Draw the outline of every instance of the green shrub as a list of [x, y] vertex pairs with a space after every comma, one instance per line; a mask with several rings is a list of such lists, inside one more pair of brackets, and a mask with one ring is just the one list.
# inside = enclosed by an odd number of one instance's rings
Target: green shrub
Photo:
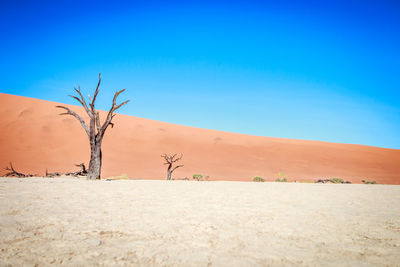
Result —
[[279, 178], [278, 178], [274, 181], [279, 182], [287, 182], [287, 178], [286, 178], [284, 173], [283, 172], [279, 172], [278, 175], [281, 177]]
[[331, 178], [329, 179], [331, 183], [339, 184], [340, 183], [344, 183], [344, 180], [340, 178]]
[[199, 174], [193, 174], [192, 178], [195, 180], [200, 181], [203, 177], [203, 175]]
[[375, 180], [371, 181], [366, 180], [362, 180], [362, 183], [367, 184], [377, 184], [377, 182]]
[[256, 182], [265, 182], [265, 179], [261, 177], [256, 176], [256, 177], [253, 178], [253, 181]]

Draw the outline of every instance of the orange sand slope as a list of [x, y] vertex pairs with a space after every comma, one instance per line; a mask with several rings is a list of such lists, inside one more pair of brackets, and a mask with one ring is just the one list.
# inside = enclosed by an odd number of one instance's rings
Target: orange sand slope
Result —
[[[118, 114], [114, 119], [115, 127], [108, 130], [103, 141], [103, 162], [102, 177], [126, 174], [131, 178], [154, 179], [165, 179], [166, 170], [160, 155], [164, 153], [182, 153], [184, 156], [181, 162], [185, 166], [174, 171], [174, 178], [191, 177], [194, 172], [210, 176], [210, 180], [237, 180], [250, 181], [255, 175], [274, 181], [280, 171], [291, 181], [314, 181], [315, 179], [336, 177], [358, 183], [362, 180], [375, 180], [379, 183], [400, 184], [400, 150], [357, 145], [253, 136], [189, 127]], [[86, 134], [76, 119], [70, 116], [59, 116], [60, 110], [55, 107], [58, 103], [0, 93], [0, 116], [2, 129], [0, 133], [0, 167], [5, 167], [11, 160], [16, 169], [22, 172], [43, 175], [47, 167], [50, 172], [63, 172], [76, 170], [74, 164], [82, 162], [89, 164], [89, 146]], [[82, 115], [84, 110], [80, 107], [67, 105], [73, 110]], [[104, 119], [106, 112], [100, 112]]]

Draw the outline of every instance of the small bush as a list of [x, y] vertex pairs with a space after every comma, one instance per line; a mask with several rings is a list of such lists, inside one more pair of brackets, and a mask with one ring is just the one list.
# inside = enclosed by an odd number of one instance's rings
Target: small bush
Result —
[[367, 184], [377, 184], [377, 182], [375, 180], [371, 181], [366, 180], [362, 180], [362, 183]]
[[344, 180], [340, 178], [331, 178], [328, 180], [332, 183], [338, 184], [341, 183], [343, 184], [344, 182]]
[[281, 177], [279, 178], [278, 178], [274, 181], [279, 182], [287, 182], [287, 178], [286, 178], [284, 173], [283, 172], [279, 172], [278, 175]]
[[261, 177], [256, 176], [256, 177], [253, 178], [253, 181], [256, 182], [265, 182], [265, 179]]
[[203, 175], [199, 174], [193, 174], [192, 178], [195, 180], [200, 181], [203, 177]]

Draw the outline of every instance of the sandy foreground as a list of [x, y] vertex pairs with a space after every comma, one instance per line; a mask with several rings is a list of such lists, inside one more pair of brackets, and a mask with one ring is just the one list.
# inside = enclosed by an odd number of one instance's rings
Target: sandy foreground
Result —
[[0, 266], [32, 265], [45, 266], [50, 264], [77, 266], [99, 265], [190, 266], [251, 266], [280, 265], [395, 265], [400, 263], [400, 186], [378, 185], [352, 185], [281, 183], [165, 181], [133, 180], [99, 181], [65, 178], [32, 178], [26, 179], [0, 178]]

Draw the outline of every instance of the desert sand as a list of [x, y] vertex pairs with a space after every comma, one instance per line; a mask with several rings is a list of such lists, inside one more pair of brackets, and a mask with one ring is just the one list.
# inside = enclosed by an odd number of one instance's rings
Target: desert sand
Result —
[[155, 181], [143, 180], [89, 181], [84, 179], [60, 178], [0, 178], [0, 265], [27, 266], [67, 265], [72, 266], [130, 266], [134, 265], [155, 266], [271, 266], [293, 265], [316, 266], [394, 266], [400, 262], [400, 187], [391, 185], [350, 185], [291, 183], [257, 183], [222, 181], [205, 182], [185, 181]]
[[[167, 153], [184, 155], [182, 162], [185, 166], [176, 170], [174, 174], [176, 178], [190, 177], [197, 172], [208, 177], [212, 180], [233, 180], [250, 181], [256, 175], [271, 181], [276, 179], [280, 171], [291, 181], [313, 181], [317, 179], [337, 177], [357, 183], [363, 180], [372, 180], [386, 184], [400, 184], [400, 150], [356, 145], [253, 136], [183, 126], [124, 115], [117, 114], [114, 120], [116, 126], [107, 130], [103, 143], [103, 160], [102, 177], [126, 174], [131, 178], [152, 179], [165, 179], [167, 173], [160, 154]], [[2, 127], [0, 134], [0, 167], [4, 168], [11, 160], [18, 171], [40, 175], [44, 175], [46, 168], [51, 172], [69, 172], [77, 170], [74, 164], [82, 162], [89, 164], [89, 144], [86, 136], [78, 121], [70, 116], [59, 116], [60, 110], [54, 107], [59, 103], [0, 93], [0, 123]], [[66, 105], [79, 114], [83, 115], [83, 107]], [[104, 118], [106, 112], [100, 112]]]

